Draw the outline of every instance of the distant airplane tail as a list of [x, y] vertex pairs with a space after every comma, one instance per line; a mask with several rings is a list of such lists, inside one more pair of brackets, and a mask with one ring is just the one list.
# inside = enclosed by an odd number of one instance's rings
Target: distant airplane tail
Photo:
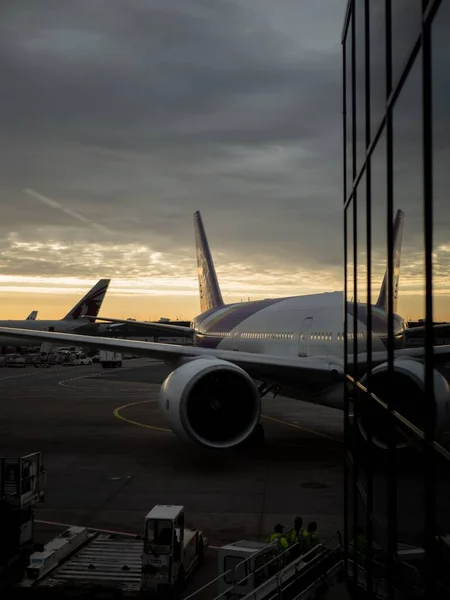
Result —
[[199, 286], [201, 313], [224, 305], [214, 265], [200, 212], [196, 211], [194, 214], [194, 224], [197, 260], [197, 269]]
[[[109, 285], [111, 279], [101, 279], [68, 313], [62, 320], [71, 320], [78, 319], [87, 315], [94, 317], [98, 315]], [[95, 319], [84, 319], [84, 321], [92, 321]]]
[[[396, 214], [394, 222], [393, 243], [393, 312], [397, 313], [399, 279], [400, 275], [401, 258], [402, 242], [404, 222], [404, 212], [399, 209]], [[388, 312], [388, 272], [386, 269], [378, 299], [375, 306]]]
[[36, 319], [38, 312], [37, 310], [33, 310], [29, 315], [26, 320], [36, 320]]

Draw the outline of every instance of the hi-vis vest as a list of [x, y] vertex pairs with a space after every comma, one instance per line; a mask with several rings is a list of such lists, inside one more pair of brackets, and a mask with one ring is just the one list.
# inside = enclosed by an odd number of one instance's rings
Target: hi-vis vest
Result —
[[285, 538], [281, 533], [273, 533], [268, 539], [268, 543], [272, 543], [276, 541], [278, 541], [278, 546], [280, 551], [283, 551], [288, 548], [288, 543]]
[[290, 530], [286, 536], [286, 538], [288, 541], [289, 545], [293, 545], [298, 541], [303, 552], [307, 551], [309, 548], [309, 544], [308, 535], [307, 531], [302, 527], [298, 532], [294, 529]]

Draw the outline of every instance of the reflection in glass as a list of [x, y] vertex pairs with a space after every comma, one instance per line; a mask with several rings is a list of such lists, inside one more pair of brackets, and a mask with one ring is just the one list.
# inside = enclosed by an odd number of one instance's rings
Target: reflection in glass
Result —
[[395, 0], [391, 2], [392, 20], [392, 67], [393, 87], [396, 85], [403, 69], [417, 39], [421, 29], [422, 9], [422, 0]]
[[353, 223], [353, 199], [349, 204], [346, 210], [346, 252], [347, 256], [346, 261], [346, 311], [348, 316], [347, 325], [347, 355], [351, 356], [353, 352], [352, 336], [353, 330], [352, 308], [354, 299], [354, 246]]
[[385, 112], [386, 100], [386, 80], [385, 57], [385, 0], [371, 0], [369, 12], [370, 18], [370, 67], [371, 105], [370, 109], [371, 131], [371, 138], [372, 140], [378, 126]]
[[401, 93], [394, 107], [393, 118], [393, 166], [394, 188], [394, 210], [401, 209], [405, 214], [402, 249], [401, 267], [398, 290], [398, 303], [396, 307], [394, 297], [394, 312], [410, 320], [417, 320], [425, 317], [425, 266], [424, 243], [423, 171], [422, 108], [422, 85], [421, 54], [419, 54], [405, 83]]
[[366, 351], [366, 344], [365, 340], [362, 336], [367, 334], [365, 325], [367, 314], [367, 240], [367, 219], [366, 196], [366, 176], [364, 175], [359, 182], [357, 190], [357, 310], [358, 320], [357, 343], [358, 353]]
[[[433, 99], [433, 165], [434, 213], [433, 242], [434, 246], [433, 283], [433, 320], [440, 322], [450, 322], [450, 179], [450, 149], [449, 126], [450, 117], [449, 106], [450, 74], [448, 67], [448, 63], [450, 56], [450, 38], [449, 34], [450, 20], [450, 4], [444, 2], [441, 6], [432, 27], [432, 65], [433, 81], [432, 85]], [[436, 337], [436, 344], [450, 343], [450, 328], [441, 329]]]
[[364, 0], [356, 0], [354, 7], [355, 31], [355, 82], [356, 104], [356, 172], [358, 173], [364, 163], [365, 157], [365, 82], [365, 24], [364, 20], [365, 10], [365, 5]]
[[386, 136], [384, 132], [379, 139], [375, 148], [371, 156], [371, 254], [370, 258], [371, 262], [371, 303], [374, 304], [378, 301], [384, 276], [387, 268], [387, 165]]
[[345, 42], [345, 65], [346, 69], [345, 76], [346, 104], [346, 121], [345, 125], [346, 129], [346, 196], [348, 197], [351, 192], [353, 181], [353, 162], [352, 151], [353, 147], [352, 136], [353, 132], [352, 121], [352, 51], [351, 20], [350, 21]]

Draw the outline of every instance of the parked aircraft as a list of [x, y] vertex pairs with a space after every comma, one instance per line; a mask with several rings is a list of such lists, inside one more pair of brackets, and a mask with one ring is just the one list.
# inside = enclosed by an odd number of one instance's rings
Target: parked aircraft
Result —
[[39, 311], [33, 310], [29, 315], [26, 320], [36, 320], [36, 319], [38, 312]]
[[[231, 448], [251, 439], [262, 439], [263, 433], [260, 423], [261, 397], [270, 392], [318, 404], [342, 409], [344, 401], [344, 310], [348, 312], [350, 326], [346, 338], [357, 344], [357, 371], [363, 382], [371, 368], [371, 384], [382, 392], [386, 385], [388, 352], [387, 277], [386, 273], [378, 300], [372, 307], [372, 351], [369, 365], [367, 351], [367, 326], [369, 313], [367, 304], [355, 303], [346, 304], [343, 292], [335, 292], [264, 300], [226, 305], [223, 300], [200, 213], [196, 212], [194, 216], [201, 312], [192, 322], [193, 346], [184, 346], [161, 343], [47, 332], [33, 333], [36, 339], [67, 342], [133, 353], [160, 359], [173, 366], [173, 370], [161, 386], [158, 402], [174, 433], [180, 437], [211, 448]], [[393, 318], [395, 349], [395, 384], [403, 393], [399, 394], [403, 412], [412, 419], [421, 418], [427, 408], [423, 400], [424, 378], [423, 347], [406, 348], [407, 332], [406, 320], [395, 314]], [[435, 391], [437, 399], [439, 431], [446, 431], [449, 411], [449, 391], [447, 380], [435, 370]], [[393, 285], [396, 308], [401, 256], [401, 244], [404, 216], [399, 210], [395, 219]], [[0, 333], [20, 337], [32, 333], [0, 327]], [[435, 355], [449, 356], [450, 346], [435, 347]], [[380, 445], [385, 444], [384, 430], [378, 430], [376, 438]]]
[[[0, 321], [0, 326], [3, 327], [19, 329], [29, 331], [44, 331], [49, 332], [72, 333], [81, 330], [87, 325], [87, 321], [83, 317], [88, 313], [93, 315], [98, 314], [110, 283], [110, 279], [101, 279], [61, 320], [36, 320], [35, 317], [38, 311], [33, 311], [26, 320], [6, 320]], [[32, 346], [36, 345], [36, 337], [26, 337], [19, 339], [16, 337], [9, 337], [6, 332], [0, 333], [0, 346]]]

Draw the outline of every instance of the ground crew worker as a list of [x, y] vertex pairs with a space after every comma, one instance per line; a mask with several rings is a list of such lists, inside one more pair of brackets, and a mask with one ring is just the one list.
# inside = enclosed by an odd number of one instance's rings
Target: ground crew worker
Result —
[[310, 547], [309, 542], [307, 536], [307, 531], [303, 527], [303, 520], [301, 517], [297, 517], [294, 522], [294, 527], [290, 530], [286, 536], [287, 541], [292, 548], [290, 554], [292, 560], [298, 557], [308, 551]]
[[315, 522], [310, 522], [307, 527], [307, 531], [310, 547], [313, 548], [319, 544], [320, 542], [319, 537], [317, 531], [317, 523]]
[[[307, 532], [307, 544], [304, 545], [307, 546], [307, 551], [311, 550], [315, 547], [320, 543], [319, 537], [317, 533], [317, 523], [315, 522], [308, 523], [306, 534]], [[309, 557], [305, 558], [305, 561], [310, 560], [317, 554], [315, 552], [311, 552]]]
[[[289, 545], [283, 534], [284, 527], [280, 524], [277, 524], [274, 528], [274, 532], [268, 537], [267, 543], [272, 543], [276, 542], [276, 551], [273, 555], [281, 554], [288, 549]], [[273, 561], [269, 566], [272, 573], [274, 569], [277, 570], [277, 561]], [[280, 567], [284, 564], [285, 559], [285, 555], [282, 555], [280, 563]]]

